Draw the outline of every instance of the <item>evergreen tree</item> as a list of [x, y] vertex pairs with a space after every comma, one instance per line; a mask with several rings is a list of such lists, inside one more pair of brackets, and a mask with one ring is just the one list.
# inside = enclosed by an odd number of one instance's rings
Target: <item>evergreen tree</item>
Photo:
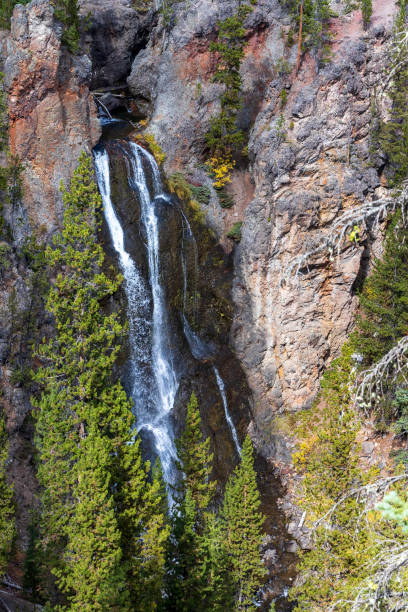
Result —
[[210, 42], [210, 50], [218, 54], [219, 60], [213, 80], [224, 85], [224, 90], [220, 100], [221, 111], [210, 119], [210, 128], [206, 135], [206, 142], [211, 154], [209, 167], [215, 178], [214, 184], [215, 188], [221, 188], [230, 181], [230, 173], [234, 166], [232, 155], [238, 151], [242, 151], [245, 139], [243, 131], [238, 127], [238, 113], [242, 106], [241, 94], [242, 80], [240, 73], [240, 68], [244, 55], [244, 49], [247, 44], [244, 23], [247, 17], [253, 9], [252, 4], [256, 4], [256, 0], [252, 0], [248, 3], [239, 3], [237, 9], [233, 15], [218, 23], [218, 33], [216, 42]]
[[200, 610], [207, 610], [204, 592], [208, 584], [208, 575], [203, 566], [204, 560], [201, 550], [208, 545], [205, 513], [214, 496], [216, 483], [210, 481], [213, 456], [209, 451], [210, 439], [203, 440], [201, 429], [201, 422], [196, 395], [193, 393], [188, 404], [185, 429], [177, 445], [180, 462], [179, 468], [182, 473], [181, 483], [176, 494], [176, 501], [172, 510], [171, 525], [172, 526], [167, 556], [167, 577], [165, 610], [187, 612], [193, 609]]
[[360, 298], [361, 315], [357, 318], [357, 332], [355, 336], [355, 343], [357, 348], [363, 355], [366, 364], [371, 364], [377, 361], [384, 355], [404, 336], [408, 333], [408, 228], [402, 215], [401, 211], [397, 211], [387, 231], [383, 258], [375, 260], [372, 272], [365, 283]]
[[406, 43], [401, 42], [401, 38], [406, 32], [406, 15], [407, 9], [406, 0], [401, 0], [399, 4], [399, 11], [394, 30], [393, 43], [392, 68], [395, 70], [389, 92], [392, 105], [390, 119], [381, 125], [379, 136], [381, 146], [387, 155], [391, 170], [390, 185], [398, 187], [408, 175], [408, 55]]
[[256, 594], [263, 582], [266, 572], [261, 558], [260, 551], [262, 539], [262, 528], [265, 518], [259, 510], [261, 502], [256, 480], [256, 473], [254, 468], [253, 449], [251, 440], [247, 435], [242, 448], [241, 461], [227, 483], [221, 515], [221, 522], [225, 548], [230, 556], [229, 562], [229, 568], [236, 595], [234, 610], [239, 611], [255, 611], [257, 607], [255, 601]]
[[214, 495], [216, 486], [216, 481], [210, 481], [213, 458], [213, 453], [210, 452], [210, 438], [204, 440], [201, 431], [201, 419], [198, 407], [197, 398], [193, 391], [187, 409], [186, 423], [185, 428], [177, 444], [177, 448], [179, 460], [179, 469], [183, 471], [183, 476], [181, 485], [183, 492], [190, 490], [193, 499], [198, 509], [203, 510], [208, 507]]
[[403, 533], [408, 534], [408, 498], [406, 492], [401, 495], [401, 494], [394, 490], [393, 490], [386, 494], [381, 502], [377, 504], [376, 509], [380, 511], [385, 519], [393, 521], [399, 525]]
[[364, 28], [367, 28], [369, 24], [372, 13], [372, 0], [361, 0], [361, 8], [363, 20]]
[[15, 522], [14, 515], [15, 511], [13, 497], [13, 489], [8, 483], [6, 477], [6, 469], [9, 449], [7, 433], [5, 427], [3, 415], [0, 412], [0, 576], [2, 575], [10, 559], [13, 543], [15, 536]]
[[289, 5], [291, 13], [299, 25], [299, 40], [298, 63], [299, 63], [301, 50], [311, 50], [315, 55], [318, 64], [325, 61], [327, 58], [331, 36], [328, 25], [331, 14], [330, 9], [330, 0], [288, 0], [285, 2]]
[[[94, 181], [90, 157], [82, 154], [68, 191], [63, 188], [64, 219], [62, 232], [47, 249], [47, 258], [57, 275], [48, 295], [47, 309], [54, 315], [55, 335], [40, 346], [39, 355], [44, 364], [35, 375], [43, 390], [36, 404], [39, 408], [35, 440], [39, 453], [38, 479], [42, 487], [42, 512], [40, 532], [45, 561], [71, 608], [100, 609], [109, 602], [123, 610], [138, 609], [142, 588], [156, 580], [156, 591], [160, 589], [166, 533], [158, 483], [148, 483], [149, 466], [142, 463], [139, 443], [134, 441], [132, 431], [133, 417], [130, 403], [120, 383], [112, 384], [111, 373], [120, 348], [119, 343], [126, 332], [115, 313], [107, 315], [102, 305], [119, 287], [123, 277], [111, 271], [103, 273], [104, 253], [97, 240], [101, 199]], [[57, 592], [52, 599], [62, 601]], [[152, 547], [153, 533], [157, 540]], [[141, 554], [147, 548], [148, 556]], [[52, 593], [52, 583], [47, 590]]]
[[24, 570], [22, 586], [25, 592], [29, 595], [30, 599], [33, 603], [42, 603], [40, 566], [42, 565], [38, 547], [40, 534], [38, 528], [39, 518], [36, 513], [33, 513], [28, 528], [29, 543], [24, 561]]
[[112, 486], [110, 465], [111, 461], [111, 449], [104, 438], [97, 432], [91, 432], [81, 444], [81, 454], [76, 467], [77, 478], [73, 488], [72, 497], [75, 502], [72, 517], [66, 528], [67, 542], [64, 553], [65, 563], [63, 569], [55, 571], [63, 592], [70, 594], [68, 610], [89, 612], [98, 610], [103, 611], [108, 609], [131, 610], [130, 602], [125, 587], [126, 570], [122, 563], [121, 538], [115, 514], [114, 499], [111, 493]]
[[64, 29], [62, 37], [62, 41], [69, 48], [72, 53], [77, 53], [79, 49], [80, 31], [79, 0], [52, 0], [52, 3], [55, 8], [55, 18], [62, 22]]
[[13, 13], [14, 8], [16, 4], [28, 4], [31, 0], [0, 0], [0, 28], [5, 29], [10, 29], [10, 20]]

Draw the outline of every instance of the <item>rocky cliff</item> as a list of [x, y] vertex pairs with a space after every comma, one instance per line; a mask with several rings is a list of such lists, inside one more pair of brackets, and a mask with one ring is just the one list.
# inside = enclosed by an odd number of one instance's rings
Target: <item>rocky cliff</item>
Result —
[[[395, 9], [395, 0], [375, 0], [370, 27], [364, 32], [359, 10], [346, 14], [342, 1], [332, 3], [339, 16], [331, 19], [331, 54], [326, 65], [318, 67], [312, 54], [306, 53], [296, 74], [296, 45], [287, 37], [292, 23], [284, 3], [277, 0], [260, 0], [246, 22], [248, 33], [242, 72], [244, 84], [240, 126], [249, 133], [248, 160], [234, 170], [229, 191], [235, 202], [232, 208], [222, 209], [205, 169], [204, 137], [211, 116], [219, 107], [220, 86], [212, 81], [217, 60], [208, 45], [216, 37], [217, 21], [231, 14], [233, 1], [192, 0], [175, 4], [170, 26], [164, 27], [162, 17], [153, 10], [138, 14], [130, 0], [82, 0], [82, 14], [90, 22], [82, 38], [80, 55], [73, 56], [61, 46], [61, 26], [55, 22], [48, 0], [34, 0], [27, 6], [16, 6], [10, 35], [2, 34], [9, 102], [10, 142], [12, 151], [23, 159], [23, 202], [13, 209], [5, 207], [5, 217], [14, 232], [14, 250], [32, 233], [48, 240], [60, 223], [62, 206], [58, 183], [69, 180], [81, 149], [90, 151], [101, 135], [93, 91], [97, 89], [111, 109], [118, 101], [112, 94], [118, 91], [135, 113], [146, 115], [149, 129], [166, 153], [165, 173], [182, 172], [191, 184], [208, 186], [211, 200], [201, 206], [208, 226], [227, 255], [233, 250], [233, 318], [228, 342], [244, 371], [251, 391], [251, 432], [263, 457], [275, 464], [284, 476], [290, 463], [290, 443], [276, 426], [276, 415], [311, 406], [322, 371], [339, 350], [351, 328], [357, 304], [356, 293], [369, 268], [371, 253], [380, 247], [377, 233], [362, 230], [359, 244], [344, 239], [338, 255], [324, 252], [296, 275], [287, 274], [293, 261], [323, 241], [337, 216], [360, 203], [376, 199], [386, 192], [385, 159], [372, 150], [370, 128], [372, 95], [381, 88], [388, 61], [388, 46]], [[29, 443], [31, 432], [26, 420], [30, 410], [27, 393], [21, 385], [11, 384], [7, 350], [13, 332], [10, 319], [2, 327], [2, 368], [11, 444], [12, 473], [22, 515], [21, 526], [26, 525], [33, 484]], [[14, 287], [21, 308], [28, 303], [27, 266], [15, 256], [2, 285], [1, 306], [6, 309]], [[225, 235], [235, 221], [243, 221], [241, 242], [235, 246]], [[291, 529], [299, 540], [303, 537], [293, 524]]]
[[[350, 330], [357, 303], [355, 295], [365, 275], [375, 236], [365, 236], [358, 246], [345, 239], [338, 256], [330, 259], [329, 253], [316, 259], [296, 277], [285, 278], [292, 261], [320, 243], [339, 214], [360, 203], [380, 198], [386, 189], [383, 173], [385, 159], [371, 149], [370, 124], [374, 91], [380, 90], [388, 62], [387, 42], [392, 28], [395, 1], [375, 2], [370, 28], [364, 31], [360, 10], [346, 14], [342, 2], [335, 3], [339, 16], [331, 20], [332, 45], [328, 63], [319, 69], [311, 53], [304, 55], [299, 73], [295, 74], [296, 44], [287, 45], [290, 22], [284, 3], [272, 0], [260, 0], [248, 20], [248, 43], [242, 69], [244, 86], [240, 125], [249, 131], [249, 168], [234, 171], [231, 190], [236, 205], [228, 211], [220, 209], [215, 194], [205, 210], [208, 221], [225, 245], [225, 234], [234, 221], [243, 220], [242, 240], [235, 252], [234, 306], [235, 315], [231, 333], [231, 343], [245, 369], [254, 397], [254, 412], [259, 441], [267, 456], [286, 461], [289, 455], [275, 433], [274, 416], [284, 411], [294, 411], [310, 406], [317, 392], [320, 375], [330, 359], [337, 355]], [[148, 45], [136, 56], [128, 82], [134, 97], [148, 101], [149, 126], [167, 154], [166, 169], [186, 172], [194, 181], [211, 183], [200, 168], [205, 133], [211, 116], [218, 109], [220, 86], [212, 81], [215, 65], [214, 53], [209, 52], [209, 41], [214, 39], [218, 20], [231, 14], [232, 2], [199, 1], [176, 6], [175, 27], [167, 35], [158, 26], [154, 29]], [[282, 108], [282, 89], [286, 102]]]

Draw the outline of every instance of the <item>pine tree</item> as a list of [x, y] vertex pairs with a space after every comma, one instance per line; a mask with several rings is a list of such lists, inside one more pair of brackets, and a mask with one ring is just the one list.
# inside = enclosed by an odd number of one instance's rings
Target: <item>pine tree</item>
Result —
[[16, 4], [28, 4], [31, 0], [0, 0], [0, 28], [5, 29], [10, 29], [10, 20], [13, 13], [14, 8]]
[[208, 507], [214, 495], [216, 486], [216, 481], [210, 481], [212, 469], [213, 455], [210, 451], [210, 438], [204, 440], [201, 431], [201, 419], [198, 407], [197, 398], [193, 391], [187, 409], [186, 423], [185, 428], [177, 444], [177, 448], [179, 460], [179, 468], [183, 471], [182, 488], [185, 491], [189, 489], [198, 510], [203, 510]]
[[185, 429], [177, 445], [179, 460], [179, 468], [182, 473], [181, 482], [176, 495], [176, 501], [172, 510], [171, 525], [172, 526], [167, 556], [167, 577], [165, 610], [187, 612], [193, 609], [207, 610], [203, 594], [209, 579], [203, 565], [202, 546], [207, 545], [205, 513], [214, 496], [216, 481], [210, 481], [213, 455], [209, 450], [210, 442], [208, 438], [204, 440], [201, 431], [201, 421], [196, 395], [193, 393], [188, 404]]
[[408, 500], [406, 492], [402, 495], [396, 491], [393, 490], [386, 494], [381, 502], [377, 504], [376, 509], [381, 512], [385, 519], [393, 521], [399, 525], [403, 533], [408, 534]]
[[62, 41], [69, 48], [72, 53], [77, 53], [79, 49], [80, 31], [79, 0], [52, 0], [52, 3], [55, 8], [55, 18], [62, 22], [64, 29], [62, 37]]
[[123, 560], [127, 573], [127, 583], [134, 612], [153, 612], [161, 599], [165, 568], [166, 550], [169, 533], [167, 522], [167, 496], [162, 477], [161, 469], [157, 466], [153, 469], [152, 480], [148, 483], [149, 463], [143, 463], [140, 448], [140, 440], [132, 440], [132, 443], [122, 445], [117, 456], [116, 478], [117, 486], [115, 498], [119, 525], [122, 537], [121, 544]]
[[131, 610], [129, 595], [125, 588], [126, 571], [122, 564], [121, 537], [115, 514], [114, 499], [111, 493], [112, 486], [110, 468], [112, 449], [98, 432], [91, 432], [81, 444], [81, 454], [76, 467], [77, 478], [73, 488], [72, 496], [75, 501], [72, 517], [66, 528], [67, 543], [64, 552], [65, 563], [63, 569], [55, 571], [59, 585], [65, 593], [69, 594], [69, 610], [83, 610], [84, 612], [103, 611], [108, 609]]
[[[126, 332], [115, 313], [107, 315], [102, 305], [119, 287], [123, 277], [110, 270], [108, 275], [103, 271], [104, 253], [97, 240], [101, 200], [94, 180], [90, 157], [82, 154], [68, 191], [63, 188], [64, 218], [62, 231], [47, 250], [47, 258], [57, 274], [47, 300], [47, 308], [54, 316], [55, 335], [41, 345], [38, 354], [44, 364], [34, 376], [42, 388], [41, 398], [34, 403], [39, 407], [35, 440], [39, 453], [38, 478], [42, 488], [42, 513], [40, 531], [45, 563], [55, 577], [57, 585], [73, 608], [100, 609], [108, 602], [120, 602], [120, 610], [137, 609], [143, 588], [155, 581], [156, 592], [160, 590], [166, 533], [158, 483], [148, 483], [149, 465], [143, 464], [139, 446], [132, 433], [133, 417], [130, 403], [120, 383], [112, 383], [111, 375], [120, 347], [119, 343]], [[52, 597], [55, 602], [64, 601], [57, 592]], [[48, 584], [48, 591], [53, 593], [53, 584]]]
[[360, 298], [361, 315], [357, 318], [357, 333], [355, 337], [356, 348], [363, 354], [366, 365], [377, 362], [384, 355], [404, 336], [408, 333], [408, 229], [400, 210], [395, 215], [387, 231], [383, 257], [374, 262], [373, 270], [364, 285]]
[[363, 20], [364, 27], [365, 29], [368, 27], [372, 13], [372, 0], [361, 0], [361, 8]]
[[228, 481], [226, 487], [223, 505], [221, 512], [221, 521], [225, 548], [228, 552], [230, 557], [230, 571], [236, 594], [234, 610], [239, 611], [254, 611], [258, 608], [255, 603], [256, 594], [261, 585], [266, 572], [261, 558], [260, 551], [262, 539], [262, 528], [265, 518], [259, 510], [261, 502], [256, 480], [256, 473], [254, 468], [253, 449], [251, 440], [247, 435], [242, 448], [241, 461]]
[[317, 63], [319, 64], [327, 59], [328, 51], [328, 46], [331, 39], [331, 35], [328, 27], [328, 23], [331, 15], [329, 0], [286, 0], [292, 14], [299, 24], [298, 64], [297, 71], [299, 66], [301, 50], [312, 50], [315, 55]]
[[214, 612], [222, 612], [234, 609], [234, 584], [230, 569], [230, 553], [227, 549], [220, 519], [214, 512], [206, 512], [204, 516], [204, 529], [199, 544], [199, 554], [198, 579], [201, 586], [200, 595], [203, 610]]
[[393, 45], [392, 67], [394, 70], [394, 74], [389, 92], [389, 96], [392, 104], [390, 120], [381, 123], [379, 137], [381, 146], [387, 155], [391, 171], [389, 181], [392, 186], [398, 187], [408, 175], [408, 56], [406, 44], [401, 42], [400, 37], [404, 35], [406, 28], [406, 15], [407, 11], [406, 0], [401, 0], [399, 4], [399, 11], [394, 30]]
[[5, 427], [3, 415], [0, 413], [0, 576], [2, 575], [10, 559], [12, 547], [16, 532], [15, 529], [15, 520], [14, 516], [15, 512], [13, 497], [13, 489], [8, 483], [6, 477], [6, 469], [9, 449], [7, 433]]
[[38, 548], [40, 534], [38, 528], [39, 518], [34, 511], [27, 529], [29, 538], [28, 546], [24, 561], [24, 570], [22, 586], [24, 591], [25, 591], [33, 603], [42, 603], [41, 588], [41, 578], [40, 574], [41, 562], [41, 557]]

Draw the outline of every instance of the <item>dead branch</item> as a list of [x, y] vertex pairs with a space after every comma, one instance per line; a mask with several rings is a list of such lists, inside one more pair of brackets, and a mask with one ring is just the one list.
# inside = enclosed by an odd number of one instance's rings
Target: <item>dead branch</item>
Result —
[[408, 384], [408, 336], [404, 336], [380, 361], [370, 368], [362, 372], [358, 377], [356, 383], [355, 404], [364, 410], [365, 414], [368, 414], [369, 409], [375, 401], [385, 396], [384, 383], [388, 384], [394, 382], [398, 379], [402, 380]]
[[282, 280], [288, 280], [291, 276], [298, 277], [300, 270], [305, 267], [309, 273], [308, 263], [318, 255], [324, 252], [328, 253], [330, 258], [333, 259], [335, 253], [339, 255], [346, 235], [353, 229], [355, 225], [367, 228], [368, 221], [372, 229], [376, 229], [379, 223], [385, 219], [388, 214], [394, 212], [397, 208], [402, 208], [404, 223], [408, 198], [408, 183], [405, 182], [401, 191], [396, 197], [371, 201], [362, 205], [346, 211], [335, 220], [331, 227], [329, 234], [321, 238], [320, 242], [305, 253], [292, 260], [287, 267]]

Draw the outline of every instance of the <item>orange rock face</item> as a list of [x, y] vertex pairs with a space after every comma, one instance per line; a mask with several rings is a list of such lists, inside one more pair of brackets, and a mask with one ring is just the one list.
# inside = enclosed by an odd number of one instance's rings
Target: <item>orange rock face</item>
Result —
[[72, 58], [61, 48], [60, 29], [54, 22], [52, 9], [46, 0], [39, 0], [31, 4], [30, 12], [23, 6], [18, 6], [14, 14], [6, 64], [6, 79], [9, 90], [10, 143], [12, 152], [23, 160], [24, 170], [23, 176], [24, 200], [30, 221], [34, 227], [39, 228], [48, 234], [57, 227], [62, 211], [59, 189], [60, 181], [68, 182], [81, 150], [90, 151], [100, 137], [100, 129], [96, 114], [96, 107], [89, 90], [91, 71], [90, 60], [85, 56]]

